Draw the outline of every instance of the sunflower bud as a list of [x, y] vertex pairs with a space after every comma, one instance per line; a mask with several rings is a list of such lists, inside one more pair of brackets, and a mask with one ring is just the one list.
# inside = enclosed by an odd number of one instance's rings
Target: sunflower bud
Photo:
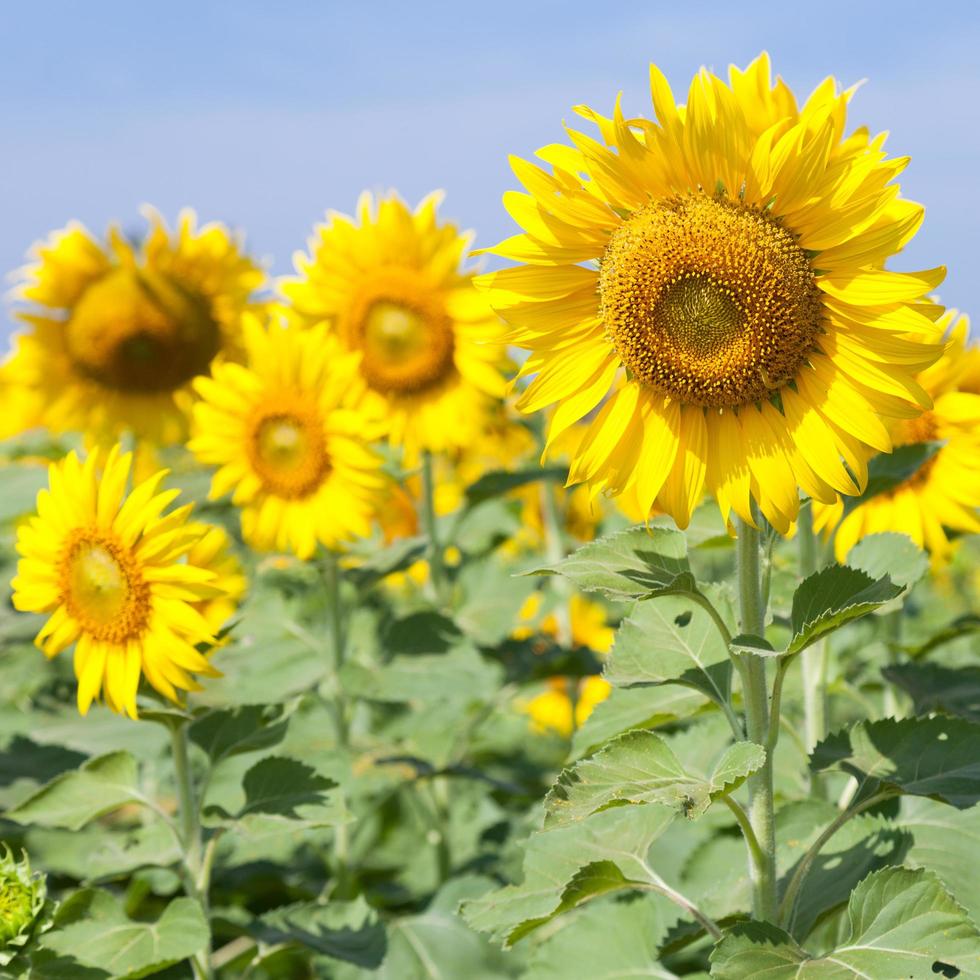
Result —
[[42, 874], [31, 871], [26, 852], [21, 861], [17, 861], [11, 851], [5, 845], [0, 845], [0, 966], [6, 966], [26, 946], [33, 936], [45, 927], [46, 881]]

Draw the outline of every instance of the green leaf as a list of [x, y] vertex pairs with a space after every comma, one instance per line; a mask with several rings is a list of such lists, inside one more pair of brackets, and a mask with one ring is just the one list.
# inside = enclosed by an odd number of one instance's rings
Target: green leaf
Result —
[[951, 668], [928, 662], [924, 663], [903, 663], [884, 668], [882, 672], [885, 678], [908, 693], [914, 702], [915, 714], [922, 715], [938, 712], [980, 722], [980, 667], [972, 666], [957, 668]]
[[822, 956], [811, 956], [782, 930], [767, 923], [753, 922], [734, 927], [715, 948], [711, 956], [712, 976], [722, 980], [796, 980], [803, 977], [819, 980], [867, 980], [871, 978], [924, 978], [941, 975], [943, 966], [959, 971], [958, 975], [974, 977], [980, 975], [980, 933], [934, 874], [925, 871], [889, 867], [867, 876], [854, 890], [848, 904], [849, 934], [836, 948]]
[[859, 497], [844, 497], [844, 516], [873, 497], [893, 489], [908, 480], [942, 448], [943, 442], [925, 442], [913, 443], [895, 447], [891, 453], [877, 453], [869, 462], [867, 483], [864, 491]]
[[587, 977], [591, 980], [624, 980], [628, 978], [653, 978], [657, 980], [675, 980], [677, 975], [659, 963], [659, 946], [666, 933], [669, 920], [664, 911], [663, 901], [653, 896], [642, 896], [632, 900], [592, 905], [565, 919], [562, 927], [536, 948], [527, 971], [523, 974], [524, 980], [568, 980], [575, 977]]
[[867, 614], [900, 594], [904, 589], [892, 583], [888, 576], [876, 580], [863, 571], [845, 566], [833, 564], [815, 573], [804, 580], [794, 594], [791, 619], [794, 635], [785, 653], [790, 654], [798, 653], [823, 635]]
[[975, 805], [980, 799], [980, 724], [953, 718], [935, 717], [926, 719], [885, 720], [858, 723], [849, 730], [835, 733], [816, 746], [811, 758], [811, 767], [814, 771], [837, 770], [853, 776], [859, 783], [851, 805], [859, 803], [882, 791], [929, 797], [962, 809]]
[[581, 727], [573, 735], [571, 756], [576, 759], [589, 753], [614, 737], [627, 731], [642, 729], [650, 729], [672, 724], [710, 709], [711, 703], [699, 692], [694, 689], [678, 685], [665, 685], [657, 687], [613, 688], [608, 698], [599, 704]]
[[61, 774], [6, 813], [6, 817], [19, 823], [76, 830], [83, 827], [92, 820], [127, 803], [145, 801], [140, 791], [137, 761], [128, 751], [117, 751], [89, 760], [77, 770]]
[[337, 786], [336, 782], [319, 774], [310, 766], [291, 758], [271, 756], [259, 760], [245, 773], [242, 783], [244, 801], [234, 814], [221, 804], [207, 805], [203, 813], [212, 822], [235, 822], [253, 829], [263, 828], [274, 821], [300, 821], [309, 826], [331, 826], [346, 819], [342, 804], [326, 793]]
[[643, 597], [654, 591], [669, 588], [679, 576], [690, 572], [687, 560], [687, 544], [684, 534], [672, 528], [639, 526], [601, 538], [587, 544], [560, 562], [536, 570], [531, 574], [562, 574], [582, 590], [598, 592], [611, 599], [623, 601]]
[[908, 589], [925, 576], [929, 568], [928, 555], [905, 534], [890, 532], [870, 534], [862, 539], [848, 552], [847, 566], [862, 570], [877, 581], [887, 575], [896, 584]]
[[[492, 933], [495, 939], [510, 945], [551, 919], [559, 911], [566, 888], [582, 868], [595, 863], [612, 862], [626, 882], [650, 883], [651, 870], [645, 860], [651, 844], [672, 823], [673, 810], [652, 804], [646, 807], [617, 807], [597, 813], [586, 820], [533, 834], [527, 843], [524, 854], [524, 879], [520, 885], [511, 885], [464, 904], [462, 914], [473, 928]], [[581, 896], [582, 891], [580, 882], [574, 891]]]
[[376, 969], [383, 960], [387, 947], [385, 928], [372, 908], [360, 896], [352, 902], [332, 902], [325, 904], [313, 902], [299, 903], [274, 909], [265, 913], [245, 928], [251, 935], [267, 944], [297, 943], [326, 956], [352, 963], [367, 969]]
[[60, 954], [72, 957], [84, 965], [103, 969], [119, 980], [148, 976], [191, 956], [204, 948], [209, 936], [208, 925], [199, 903], [187, 898], [177, 898], [169, 903], [156, 921], [136, 921], [127, 916], [122, 902], [108, 892], [89, 890], [74, 894], [58, 911], [54, 930], [44, 936], [44, 946]]
[[388, 952], [376, 976], [377, 980], [408, 980], [428, 978], [464, 978], [468, 980], [502, 980], [506, 977], [523, 976], [520, 960], [511, 952], [505, 952], [468, 927], [456, 912], [460, 901], [476, 897], [493, 885], [492, 879], [473, 876], [466, 876], [448, 881], [423, 912], [394, 919], [388, 926]]
[[288, 726], [288, 715], [283, 704], [273, 705], [245, 705], [233, 708], [211, 710], [199, 718], [189, 727], [188, 734], [191, 740], [205, 751], [214, 765], [231, 756], [272, 747], [283, 740]]
[[742, 634], [735, 635], [729, 645], [729, 650], [735, 654], [749, 654], [754, 656], [771, 657], [777, 657], [782, 655], [783, 651], [776, 650], [769, 641], [762, 637], [752, 634]]
[[181, 852], [171, 828], [159, 821], [131, 829], [112, 829], [98, 825], [79, 830], [32, 828], [27, 834], [27, 847], [37, 863], [48, 872], [67, 875], [87, 884], [118, 877], [144, 867], [166, 867], [176, 864], [181, 859]]
[[488, 471], [465, 489], [466, 507], [471, 508], [490, 499], [501, 496], [534, 482], [544, 481], [564, 483], [567, 478], [567, 468], [558, 466], [544, 467], [537, 466], [514, 471], [501, 470]]
[[616, 687], [630, 687], [639, 685], [682, 684], [700, 691], [720, 705], [726, 704], [730, 696], [732, 666], [728, 651], [711, 616], [700, 606], [685, 598], [666, 596], [637, 604], [617, 632], [612, 654], [605, 671], [605, 678]]
[[911, 834], [913, 843], [903, 862], [908, 866], [925, 868], [937, 874], [959, 903], [967, 910], [974, 922], [980, 923], [980, 877], [977, 873], [977, 856], [980, 852], [980, 807], [958, 810], [929, 799], [908, 797], [903, 799], [898, 822], [903, 830]]
[[662, 738], [650, 732], [640, 731], [623, 734], [592, 756], [563, 771], [546, 799], [547, 826], [579, 821], [598, 811], [614, 806], [655, 803], [678, 808], [691, 818], [699, 817], [718, 796], [737, 788], [749, 774], [758, 770], [765, 763], [765, 750], [760, 746], [747, 742], [739, 742], [727, 749], [710, 777], [688, 773]]
[[403, 571], [425, 556], [428, 545], [427, 538], [419, 536], [399, 539], [392, 544], [382, 549], [374, 548], [365, 558], [361, 559], [358, 565], [345, 571], [344, 575], [360, 589], [367, 589], [389, 575]]

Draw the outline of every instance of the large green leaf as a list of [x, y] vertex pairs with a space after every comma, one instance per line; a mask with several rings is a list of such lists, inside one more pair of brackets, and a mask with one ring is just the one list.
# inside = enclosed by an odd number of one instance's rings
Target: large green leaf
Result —
[[682, 597], [665, 596], [637, 603], [617, 632], [612, 655], [605, 669], [605, 677], [616, 687], [675, 683], [695, 688], [720, 705], [727, 704], [730, 694], [732, 664], [727, 648], [711, 616], [700, 606]]
[[907, 588], [915, 584], [929, 571], [929, 556], [905, 534], [892, 532], [870, 534], [862, 539], [847, 554], [847, 566], [862, 570], [877, 581], [887, 575], [897, 585]]
[[913, 701], [916, 714], [921, 715], [940, 712], [980, 722], [980, 667], [974, 666], [952, 668], [929, 662], [921, 663], [910, 662], [890, 666], [882, 670], [885, 678], [908, 693]]
[[666, 685], [659, 687], [613, 688], [608, 698], [599, 704], [573, 736], [571, 756], [578, 759], [622, 732], [640, 729], [650, 729], [672, 724], [711, 709], [711, 703], [699, 692], [694, 689], [678, 685]]
[[793, 635], [786, 652], [791, 655], [799, 652], [824, 635], [855, 619], [862, 617], [898, 596], [903, 590], [887, 576], [875, 579], [862, 570], [835, 564], [818, 571], [803, 581], [794, 594], [791, 615]]
[[902, 829], [912, 835], [913, 843], [903, 862], [907, 865], [926, 868], [936, 873], [956, 899], [967, 910], [974, 922], [980, 923], [980, 876], [977, 872], [977, 860], [980, 853], [980, 807], [958, 810], [929, 799], [908, 797], [903, 800], [898, 822]]
[[630, 600], [670, 587], [680, 576], [690, 574], [685, 535], [672, 528], [640, 526], [597, 539], [556, 564], [538, 569], [535, 574], [562, 574], [582, 590], [600, 592], [612, 600]]
[[133, 920], [126, 913], [123, 903], [113, 895], [100, 890], [87, 890], [76, 894], [59, 909], [54, 929], [43, 937], [43, 946], [60, 954], [72, 957], [83, 965], [102, 969], [118, 980], [148, 976], [189, 957], [203, 949], [208, 940], [208, 925], [200, 905], [189, 898], [177, 898], [169, 903], [156, 921]]
[[935, 717], [926, 719], [884, 720], [860, 723], [848, 730], [833, 734], [816, 746], [811, 758], [811, 767], [814, 771], [835, 770], [847, 773], [859, 781], [852, 802], [856, 804], [882, 791], [924, 796], [961, 808], [973, 806], [980, 800], [980, 724], [953, 718]]
[[691, 818], [700, 816], [717, 797], [738, 787], [749, 774], [758, 770], [765, 762], [765, 748], [749, 742], [739, 742], [727, 749], [710, 776], [690, 772], [677, 758], [664, 740], [651, 731], [628, 732], [609, 743], [593, 756], [564, 771], [546, 799], [547, 825], [559, 825], [581, 820], [598, 811], [613, 806], [654, 803], [678, 808]]
[[772, 925], [755, 922], [736, 927], [722, 939], [712, 954], [712, 976], [722, 980], [803, 980], [868, 980], [872, 978], [927, 978], [943, 974], [943, 968], [960, 971], [945, 976], [980, 977], [980, 933], [934, 874], [921, 870], [887, 868], [870, 874], [854, 890], [848, 904], [849, 935], [836, 948], [822, 956], [812, 957], [785, 932]]
[[130, 802], [143, 802], [145, 798], [139, 788], [139, 775], [137, 761], [128, 751], [117, 751], [87, 761], [79, 769], [61, 774], [7, 813], [7, 817], [20, 823], [77, 830], [99, 816]]
[[529, 484], [540, 481], [563, 482], [567, 479], [567, 468], [558, 466], [544, 467], [537, 466], [514, 471], [496, 470], [487, 472], [465, 489], [466, 507], [471, 508], [486, 501], [506, 494]]
[[246, 927], [250, 934], [268, 944], [293, 943], [304, 946], [321, 954], [369, 969], [376, 969], [383, 959], [387, 948], [386, 932], [376, 913], [361, 896], [352, 902], [300, 903], [277, 908], [265, 913]]
[[591, 865], [613, 865], [613, 875], [619, 875], [621, 887], [630, 887], [629, 882], [652, 884], [652, 870], [645, 860], [651, 844], [670, 825], [674, 814], [670, 808], [653, 805], [645, 807], [617, 807], [600, 812], [586, 820], [533, 834], [527, 843], [524, 855], [524, 878], [520, 885], [510, 885], [464, 904], [464, 916], [473, 928], [491, 933], [496, 940], [510, 945], [551, 919], [561, 908], [566, 889], [571, 888], [579, 904], [591, 895], [608, 891], [609, 867], [605, 879], [592, 878], [597, 890], [591, 892], [574, 879], [577, 874]]
[[659, 963], [659, 946], [673, 917], [664, 910], [664, 900], [651, 894], [625, 901], [595, 903], [566, 918], [561, 928], [535, 949], [529, 969], [523, 974], [524, 980], [569, 980], [576, 977], [587, 977], [591, 980], [624, 980], [628, 978], [653, 978], [657, 980], [675, 980], [677, 975]]

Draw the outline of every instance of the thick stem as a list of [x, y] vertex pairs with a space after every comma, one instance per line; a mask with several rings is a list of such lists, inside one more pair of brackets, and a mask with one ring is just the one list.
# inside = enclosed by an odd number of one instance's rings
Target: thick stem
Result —
[[[812, 752], [816, 745], [827, 736], [827, 664], [828, 652], [826, 639], [820, 639], [801, 653], [801, 663], [804, 710], [804, 744], [808, 755]], [[818, 570], [818, 542], [813, 528], [812, 501], [808, 501], [800, 509], [798, 530], [801, 578], [806, 578]], [[811, 774], [811, 795], [818, 798], [826, 798], [825, 784], [818, 774]]]
[[[770, 746], [768, 691], [765, 658], [748, 653], [741, 654], [747, 736], [750, 741], [767, 747], [765, 765], [747, 780], [749, 799], [748, 816], [763, 859], [757, 864], [750, 856], [749, 869], [753, 887], [753, 909], [755, 919], [775, 921], [776, 907], [776, 885], [772, 757], [774, 746]], [[764, 630], [765, 610], [762, 593], [760, 535], [757, 529], [739, 519], [736, 556], [740, 610], [740, 626], [743, 633], [761, 636]]]
[[422, 458], [422, 489], [421, 514], [423, 526], [428, 542], [427, 557], [429, 565], [431, 582], [437, 603], [442, 606], [446, 605], [446, 596], [447, 582], [442, 550], [438, 535], [435, 506], [435, 486], [432, 453], [426, 449]]
[[[896, 664], [900, 662], [900, 649], [902, 622], [902, 612], [892, 612], [883, 617], [889, 664]], [[886, 679], [884, 689], [883, 708], [884, 716], [899, 719], [903, 717], [904, 713], [898, 693], [894, 684]]]
[[[184, 720], [169, 723], [178, 797], [180, 824], [180, 834], [184, 855], [184, 885], [188, 896], [201, 902], [206, 919], [209, 915], [207, 889], [201, 890], [203, 863], [202, 836], [197, 798], [194, 789], [188, 751], [187, 724]], [[210, 937], [207, 948], [192, 959], [192, 966], [195, 976], [201, 980], [212, 980]]]

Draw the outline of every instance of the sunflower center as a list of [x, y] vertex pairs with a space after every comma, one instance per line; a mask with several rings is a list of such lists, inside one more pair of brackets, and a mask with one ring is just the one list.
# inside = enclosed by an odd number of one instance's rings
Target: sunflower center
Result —
[[797, 245], [794, 236], [763, 211], [719, 198], [693, 195], [659, 201], [636, 212], [614, 232], [603, 256], [599, 279], [600, 307], [608, 338], [634, 378], [681, 402], [714, 407], [732, 407], [767, 398], [771, 392], [791, 379], [808, 354], [821, 328], [823, 308], [807, 254]]
[[297, 399], [283, 398], [261, 406], [249, 422], [248, 430], [247, 451], [253, 469], [269, 493], [289, 499], [303, 498], [316, 491], [330, 471], [331, 466], [326, 447], [322, 421], [318, 413]]
[[139, 637], [147, 625], [150, 608], [150, 593], [141, 573], [139, 563], [133, 552], [113, 535], [104, 531], [80, 529], [72, 532], [65, 545], [59, 565], [59, 581], [62, 600], [70, 613], [85, 632], [97, 639], [117, 644]]
[[119, 268], [89, 286], [78, 301], [66, 326], [66, 350], [78, 371], [108, 388], [133, 394], [167, 392], [181, 387], [197, 375], [205, 372], [220, 348], [221, 336], [206, 299], [183, 288], [170, 278], [143, 270]]
[[348, 344], [362, 351], [361, 371], [370, 386], [384, 394], [412, 394], [421, 392], [440, 383], [453, 369], [454, 337], [452, 324], [440, 299], [408, 270], [389, 268], [379, 270], [361, 284], [348, 315], [346, 328]]

